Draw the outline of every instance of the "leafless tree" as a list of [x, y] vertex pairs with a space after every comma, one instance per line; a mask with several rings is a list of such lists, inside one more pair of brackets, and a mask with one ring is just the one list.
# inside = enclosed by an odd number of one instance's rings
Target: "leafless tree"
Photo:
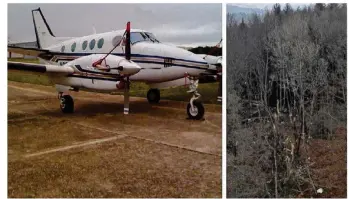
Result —
[[264, 16], [252, 15], [247, 19], [239, 20], [233, 15], [227, 15], [227, 91], [228, 101], [227, 106], [228, 146], [228, 197], [293, 197], [308, 191], [314, 193], [316, 188], [312, 179], [307, 158], [308, 145], [307, 141], [313, 137], [331, 138], [332, 132], [340, 124], [346, 124], [346, 4], [318, 4], [294, 10], [288, 3], [282, 11], [280, 5], [276, 4], [271, 11], [267, 11]]

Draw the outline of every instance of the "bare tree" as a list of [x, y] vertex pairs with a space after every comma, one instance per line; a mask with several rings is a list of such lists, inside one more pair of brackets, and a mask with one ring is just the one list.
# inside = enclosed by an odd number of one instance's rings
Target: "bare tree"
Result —
[[318, 4], [293, 10], [289, 3], [282, 11], [280, 5], [276, 4], [271, 11], [267, 11], [263, 17], [252, 15], [247, 19], [238, 22], [233, 15], [228, 15], [227, 22], [227, 76], [228, 112], [227, 116], [228, 134], [228, 197], [290, 197], [307, 192], [315, 194], [316, 187], [312, 179], [307, 158], [308, 147], [307, 143], [312, 137], [326, 135], [322, 138], [330, 138], [333, 130], [341, 123], [346, 123], [346, 112], [341, 110], [346, 110], [346, 5], [332, 4], [328, 5]]

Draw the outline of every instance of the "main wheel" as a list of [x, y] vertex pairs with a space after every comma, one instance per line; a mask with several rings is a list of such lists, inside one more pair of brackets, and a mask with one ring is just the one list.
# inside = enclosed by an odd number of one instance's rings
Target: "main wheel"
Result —
[[74, 111], [74, 103], [73, 98], [69, 95], [65, 95], [60, 98], [60, 107], [63, 113], [73, 113]]
[[205, 111], [203, 104], [199, 101], [195, 100], [193, 103], [194, 108], [191, 108], [191, 104], [189, 103], [188, 102], [187, 109], [187, 114], [190, 120], [191, 119], [199, 120], [203, 118]]
[[158, 103], [160, 100], [160, 93], [159, 89], [150, 89], [147, 94], [147, 98], [149, 103]]

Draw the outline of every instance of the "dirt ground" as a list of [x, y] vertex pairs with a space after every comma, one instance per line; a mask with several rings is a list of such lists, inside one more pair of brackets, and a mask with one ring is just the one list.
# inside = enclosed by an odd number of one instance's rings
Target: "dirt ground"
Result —
[[310, 142], [310, 149], [309, 154], [311, 165], [311, 171], [314, 183], [317, 188], [321, 188], [325, 191], [321, 194], [312, 197], [317, 197], [328, 198], [332, 197], [341, 198], [346, 198], [347, 192], [347, 173], [346, 168], [347, 160], [346, 162], [347, 152], [347, 132], [345, 128], [338, 128], [333, 139], [332, 140], [314, 139]]
[[205, 121], [194, 121], [186, 119], [186, 102], [167, 101], [163, 100], [157, 105], [150, 105], [145, 98], [130, 98], [130, 115], [123, 116], [123, 96], [82, 92], [72, 93], [75, 104], [75, 114], [63, 114], [59, 108], [59, 102], [54, 88], [43, 86], [8, 81], [8, 197], [129, 197], [221, 197], [221, 153], [222, 121], [221, 106], [213, 105], [206, 105]]

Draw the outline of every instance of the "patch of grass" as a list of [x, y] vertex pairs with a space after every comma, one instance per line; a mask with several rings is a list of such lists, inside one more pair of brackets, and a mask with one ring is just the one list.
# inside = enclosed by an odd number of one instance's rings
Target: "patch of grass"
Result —
[[27, 73], [19, 71], [8, 71], [8, 80], [13, 81], [26, 83], [37, 84], [41, 85], [52, 86], [52, 84], [50, 80], [46, 75], [32, 74]]
[[[42, 85], [51, 86], [53, 85], [50, 80], [46, 75], [32, 74], [19, 71], [8, 71], [8, 80], [13, 81]], [[187, 93], [189, 89], [186, 87], [183, 86], [174, 88], [166, 89], [162, 89], [160, 93], [161, 99], [165, 99], [181, 101], [187, 101], [191, 98], [191, 94]], [[205, 103], [217, 103], [218, 83], [209, 83], [205, 84], [200, 84], [198, 90], [201, 95], [201, 101]], [[150, 87], [146, 84], [141, 82], [132, 82], [130, 90], [130, 95], [140, 97], [146, 97], [148, 91]], [[7, 61], [25, 62], [30, 63], [37, 63], [40, 62], [36, 59], [28, 59], [12, 58]]]
[[[19, 71], [11, 70], [12, 71], [8, 71], [8, 80], [13, 81], [36, 84], [49, 86], [52, 85], [49, 78], [45, 75], [42, 75], [34, 73], [31, 74], [29, 73]], [[31, 59], [13, 58], [9, 58], [8, 61], [20, 62], [31, 63], [39, 63], [39, 60], [37, 59]]]
[[8, 61], [18, 62], [33, 63], [39, 63], [39, 60], [37, 59], [30, 59], [16, 58], [8, 58]]

